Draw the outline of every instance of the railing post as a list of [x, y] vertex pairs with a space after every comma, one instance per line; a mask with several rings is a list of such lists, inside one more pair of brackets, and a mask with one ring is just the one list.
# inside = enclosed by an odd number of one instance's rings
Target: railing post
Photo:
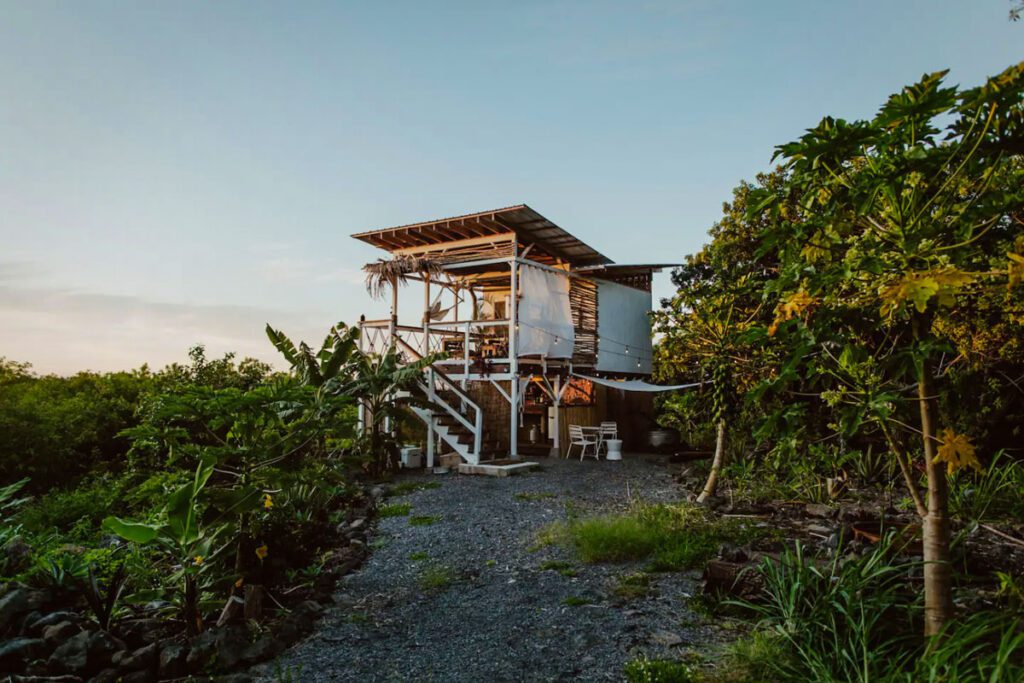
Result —
[[470, 354], [471, 332], [471, 324], [467, 321], [464, 327], [464, 357], [463, 362], [464, 368], [463, 373], [462, 388], [465, 389], [468, 375], [470, 370]]
[[[427, 464], [428, 468], [433, 468], [434, 464], [435, 448], [435, 429], [434, 431], [435, 415], [432, 407], [429, 411], [429, 416], [427, 428]], [[428, 368], [427, 383], [427, 398], [431, 403], [435, 403], [435, 380], [433, 368]]]

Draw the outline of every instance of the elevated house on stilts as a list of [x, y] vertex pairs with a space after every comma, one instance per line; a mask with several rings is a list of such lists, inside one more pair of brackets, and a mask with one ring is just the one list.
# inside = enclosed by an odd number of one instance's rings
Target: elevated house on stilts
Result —
[[[359, 233], [352, 237], [388, 251], [391, 257], [367, 266], [382, 295], [391, 299], [389, 319], [360, 321], [362, 350], [377, 353], [395, 345], [405, 358], [418, 359], [432, 352], [445, 356], [425, 369], [421, 389], [436, 409], [412, 408], [425, 427], [428, 467], [444, 452], [467, 467], [511, 465], [530, 455], [564, 454], [569, 444], [568, 425], [615, 421], [627, 449], [640, 444], [652, 424], [651, 394], [618, 391], [610, 380], [644, 380], [650, 377], [652, 356], [650, 313], [652, 273], [670, 264], [619, 265], [524, 204], [478, 213]], [[423, 287], [422, 305], [405, 318], [399, 308], [399, 288], [411, 281]]]

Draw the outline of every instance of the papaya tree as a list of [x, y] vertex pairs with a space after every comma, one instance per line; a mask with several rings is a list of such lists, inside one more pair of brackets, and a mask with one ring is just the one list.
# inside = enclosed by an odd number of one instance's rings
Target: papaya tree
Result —
[[672, 298], [663, 300], [661, 309], [654, 314], [656, 329], [662, 335], [655, 352], [656, 374], [660, 380], [702, 382], [699, 399], [689, 400], [688, 394], [668, 398], [663, 405], [663, 414], [685, 411], [688, 419], [710, 424], [714, 432], [715, 452], [708, 478], [698, 498], [702, 502], [715, 493], [727, 455], [727, 438], [732, 423], [740, 419], [745, 396], [774, 365], [773, 352], [756, 330], [771, 316], [762, 303], [764, 283], [773, 276], [777, 265], [773, 255], [758, 252], [759, 239], [766, 226], [764, 218], [748, 213], [748, 197], [755, 188], [778, 193], [781, 200], [786, 187], [786, 173], [777, 171], [757, 176], [757, 185], [744, 183], [735, 189], [732, 202], [723, 205], [723, 216], [709, 231], [711, 241], [698, 253], [690, 256], [672, 275], [676, 290]]
[[[780, 254], [779, 274], [765, 289], [777, 301], [769, 335], [800, 326], [819, 346], [804, 358], [807, 373], [819, 373], [831, 363], [841, 381], [836, 391], [865, 408], [846, 412], [857, 421], [867, 415], [886, 431], [889, 444], [898, 449], [895, 429], [915, 433], [926, 474], [926, 494], [915, 501], [923, 518], [926, 635], [937, 635], [953, 615], [947, 473], [979, 465], [970, 436], [943, 425], [937, 410], [941, 373], [953, 348], [936, 323], [951, 309], [963, 306], [982, 290], [1019, 282], [1023, 260], [1013, 245], [1022, 225], [1015, 219], [1024, 204], [1024, 178], [1017, 156], [1022, 152], [1024, 64], [1011, 67], [978, 88], [962, 91], [944, 84], [945, 72], [933, 73], [890, 97], [872, 120], [849, 122], [828, 117], [798, 140], [777, 148], [790, 174], [790, 192], [801, 208], [798, 216], [787, 215], [777, 193], [761, 192], [752, 201], [752, 214], [767, 210], [773, 219], [762, 248]], [[920, 485], [908, 461], [900, 468], [912, 492]], [[837, 406], [842, 399], [834, 393], [827, 397]], [[904, 407], [916, 405], [913, 418]]]

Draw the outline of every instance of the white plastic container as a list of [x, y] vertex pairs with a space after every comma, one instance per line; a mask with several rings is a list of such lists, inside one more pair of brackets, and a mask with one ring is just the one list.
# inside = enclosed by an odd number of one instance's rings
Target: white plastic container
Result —
[[418, 468], [422, 467], [422, 449], [414, 446], [407, 446], [401, 448], [400, 454], [401, 464], [403, 468]]
[[607, 449], [606, 454], [606, 459], [610, 461], [622, 460], [622, 449], [623, 441], [620, 439], [606, 439], [604, 443]]

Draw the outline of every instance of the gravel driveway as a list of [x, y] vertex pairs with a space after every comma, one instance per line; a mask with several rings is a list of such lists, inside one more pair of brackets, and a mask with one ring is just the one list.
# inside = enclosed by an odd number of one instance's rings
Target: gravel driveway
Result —
[[[277, 666], [300, 681], [480, 681], [621, 680], [624, 663], [639, 655], [679, 658], [687, 649], [706, 649], [714, 631], [684, 605], [697, 586], [695, 574], [656, 574], [649, 595], [626, 600], [613, 593], [619, 577], [641, 568], [627, 565], [581, 565], [561, 546], [536, 547], [537, 532], [551, 522], [566, 519], [567, 511], [578, 514], [626, 507], [629, 497], [658, 501], [674, 501], [678, 496], [665, 467], [630, 459], [619, 462], [540, 459], [544, 470], [506, 478], [451, 475], [406, 475], [398, 481], [438, 482], [441, 486], [387, 499], [387, 503], [409, 502], [411, 515], [382, 518], [373, 537], [374, 552], [361, 569], [341, 581], [335, 606], [324, 619], [318, 632], [283, 655]], [[541, 565], [552, 560], [571, 563], [569, 571], [541, 570]], [[275, 666], [263, 667], [264, 676], [274, 676]]]

